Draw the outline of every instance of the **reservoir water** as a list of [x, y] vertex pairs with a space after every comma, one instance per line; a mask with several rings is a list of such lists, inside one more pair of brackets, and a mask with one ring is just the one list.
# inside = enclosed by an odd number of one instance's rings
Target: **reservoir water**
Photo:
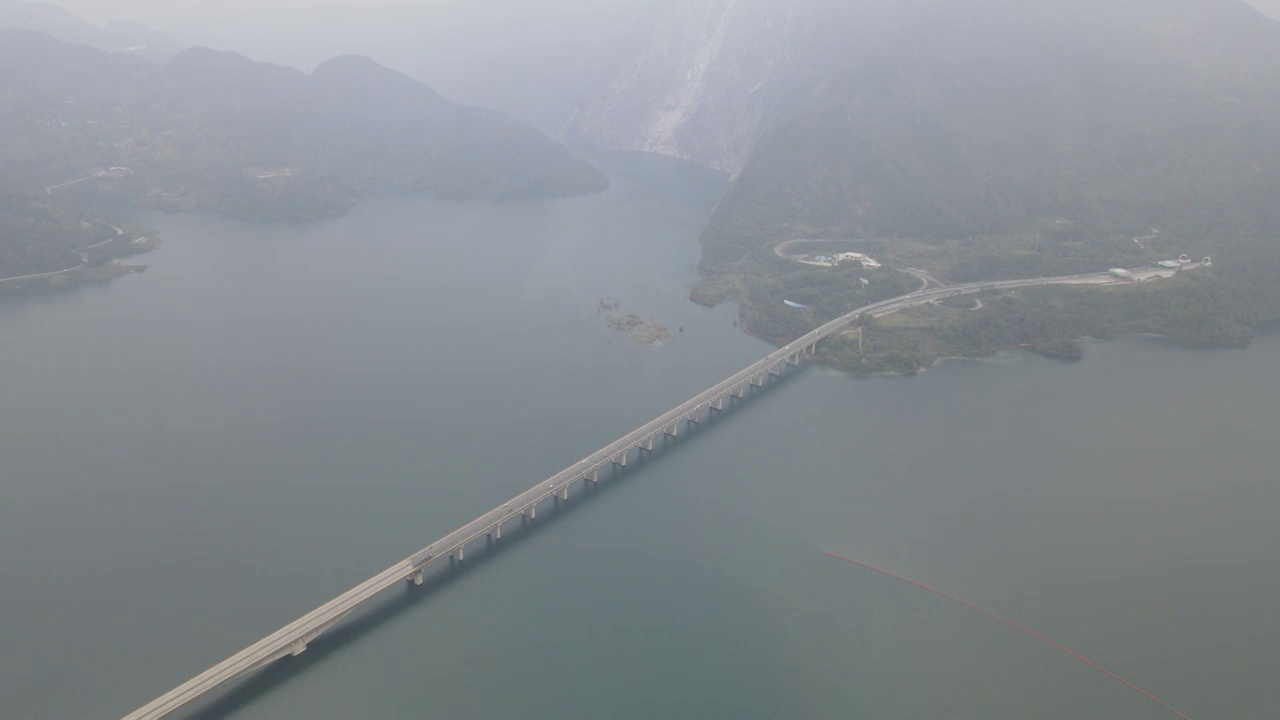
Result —
[[[1070, 365], [1020, 354], [942, 365], [917, 377], [860, 379], [809, 367], [559, 513], [539, 513], [539, 528], [433, 590], [396, 589], [372, 612], [207, 706], [198, 718], [958, 718], [992, 720], [1173, 717], [1170, 713], [1087, 666], [964, 607], [823, 555], [830, 550], [899, 572], [1009, 617], [1110, 668], [1195, 718], [1276, 718], [1280, 639], [1280, 481], [1280, 338], [1270, 334], [1243, 351], [1207, 352], [1144, 339], [1091, 344], [1084, 360]], [[700, 228], [724, 187], [722, 177], [662, 157], [599, 155], [614, 184], [607, 194], [552, 203], [501, 206], [406, 200], [365, 203], [340, 220], [310, 225], [255, 225], [202, 216], [140, 215], [164, 237], [146, 272], [100, 287], [0, 305], [0, 716], [18, 719], [115, 718], [768, 352], [732, 326], [736, 310], [688, 303]], [[596, 308], [604, 296], [676, 333], [666, 344], [640, 347], [608, 327]]]

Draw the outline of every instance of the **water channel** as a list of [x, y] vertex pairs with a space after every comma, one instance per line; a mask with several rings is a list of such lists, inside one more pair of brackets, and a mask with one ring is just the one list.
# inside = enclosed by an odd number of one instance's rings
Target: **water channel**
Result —
[[[1280, 707], [1275, 677], [1279, 588], [1280, 337], [1264, 336], [1246, 351], [1210, 352], [1141, 338], [1096, 344], [1074, 365], [1018, 354], [941, 365], [915, 378], [857, 378], [809, 367], [571, 508], [431, 593], [396, 591], [359, 623], [253, 679], [199, 716], [245, 718], [967, 718], [989, 720], [1172, 717], [1165, 710], [1082, 664], [970, 610], [823, 555], [826, 549], [886, 567], [1010, 617], [1118, 672], [1195, 718], [1274, 718]], [[623, 154], [594, 156], [614, 182], [605, 195], [507, 206], [410, 200], [367, 202], [336, 222], [261, 226], [205, 216], [140, 214], [166, 244], [142, 259], [150, 269], [111, 284], [0, 305], [0, 715], [21, 719], [116, 717], [759, 357], [769, 348], [734, 328], [735, 308], [702, 308], [685, 299], [698, 257], [697, 234], [724, 187], [723, 177], [669, 159]], [[638, 347], [597, 313], [601, 297], [671, 328], [673, 339]]]

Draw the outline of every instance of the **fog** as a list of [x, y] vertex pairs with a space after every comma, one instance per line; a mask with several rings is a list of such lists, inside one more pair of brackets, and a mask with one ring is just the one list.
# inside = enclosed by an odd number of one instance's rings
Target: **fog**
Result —
[[[305, 0], [65, 0], [57, 4], [95, 23], [131, 21], [167, 34], [183, 44], [227, 49], [257, 59], [308, 70], [332, 56], [350, 53], [368, 55], [383, 64], [405, 72], [459, 102], [494, 108], [525, 120], [556, 136], [570, 113], [633, 51], [645, 31], [670, 3], [666, 0], [355, 0], [316, 3]], [[1280, 0], [1249, 0], [1258, 9], [1280, 19]]]
[[1280, 0], [1250, 0], [1250, 4], [1271, 18], [1280, 20]]
[[1273, 617], [1280, 568], [1275, 429], [1280, 413], [1280, 141], [1280, 25], [1232, 0], [56, 0], [56, 6], [0, 0], [0, 548], [9, 627], [0, 648], [0, 708], [19, 718], [156, 717], [194, 700], [198, 718], [505, 717], [952, 717], [1057, 720], [1091, 717], [1274, 718]]
[[494, 108], [519, 117], [555, 134], [566, 113], [627, 45], [653, 0], [553, 0], [535, 3], [507, 0], [456, 2], [447, 0], [361, 1], [314, 3], [297, 0], [271, 0], [251, 3], [204, 0], [69, 0], [58, 4], [96, 23], [131, 21], [170, 35], [181, 43], [229, 50], [257, 59], [308, 70], [335, 55], [350, 53], [368, 55], [384, 65], [406, 72], [459, 102]]

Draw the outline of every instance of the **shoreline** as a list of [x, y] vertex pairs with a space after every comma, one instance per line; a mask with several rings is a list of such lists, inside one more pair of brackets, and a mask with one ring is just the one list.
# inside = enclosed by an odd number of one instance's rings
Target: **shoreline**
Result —
[[[127, 275], [144, 272], [149, 266], [120, 263], [118, 259], [151, 251], [159, 247], [162, 243], [155, 236], [139, 236], [128, 239], [124, 230], [112, 224], [99, 220], [117, 231], [115, 236], [76, 251], [82, 260], [78, 265], [60, 270], [0, 278], [0, 295], [13, 296], [50, 291], [66, 290], [97, 283], [103, 283]], [[123, 248], [112, 251], [111, 244], [118, 243], [125, 238], [128, 244]], [[92, 255], [100, 255], [99, 261], [95, 262]]]
[[[870, 347], [865, 355], [859, 350], [857, 357], [850, 356], [850, 350], [839, 343], [820, 348], [815, 358], [817, 364], [857, 377], [870, 376], [909, 376], [921, 373], [948, 360], [978, 361], [991, 358], [1003, 352], [1028, 352], [1050, 360], [1073, 362], [1083, 359], [1083, 343], [1130, 338], [1149, 338], [1184, 346], [1212, 350], [1241, 347], [1235, 343], [1199, 342], [1170, 333], [1139, 331], [1109, 333], [1102, 336], [1083, 334], [1069, 338], [1062, 336], [993, 345], [980, 352], [966, 352], [953, 344], [940, 341], [945, 347], [937, 347], [939, 354], [931, 358], [926, 350], [924, 358], [912, 345]], [[730, 276], [703, 277], [690, 287], [689, 300], [697, 304], [712, 307], [723, 302], [734, 302], [739, 306], [737, 326], [745, 334], [780, 347], [787, 342], [756, 331], [751, 322], [751, 305], [744, 299]], [[1172, 279], [1176, 274], [1142, 268], [1145, 272], [1140, 280], [1126, 282], [1108, 277], [1103, 272], [1073, 277], [1071, 281], [1052, 284], [1067, 287], [1122, 287]], [[988, 305], [975, 295], [975, 306], [962, 309], [969, 313], [981, 311]], [[935, 324], [918, 328], [917, 332], [937, 335], [943, 328]], [[896, 311], [873, 314], [872, 320], [894, 314]]]
[[96, 283], [103, 283], [127, 275], [144, 272], [148, 265], [128, 265], [116, 262], [110, 262], [99, 265], [84, 265], [44, 274], [0, 279], [0, 295], [11, 297], [48, 291], [57, 291], [73, 289]]

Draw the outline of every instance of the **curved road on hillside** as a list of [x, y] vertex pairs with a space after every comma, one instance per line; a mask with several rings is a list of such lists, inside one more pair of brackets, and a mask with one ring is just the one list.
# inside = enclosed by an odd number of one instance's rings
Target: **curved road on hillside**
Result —
[[123, 229], [104, 221], [99, 221], [115, 230], [116, 234], [105, 240], [88, 246], [77, 252], [82, 260], [78, 265], [60, 270], [12, 277], [0, 278], [0, 283], [11, 281], [39, 278], [51, 277], [71, 272], [85, 267], [90, 260], [85, 251], [104, 245], [117, 239], [125, 233]]

